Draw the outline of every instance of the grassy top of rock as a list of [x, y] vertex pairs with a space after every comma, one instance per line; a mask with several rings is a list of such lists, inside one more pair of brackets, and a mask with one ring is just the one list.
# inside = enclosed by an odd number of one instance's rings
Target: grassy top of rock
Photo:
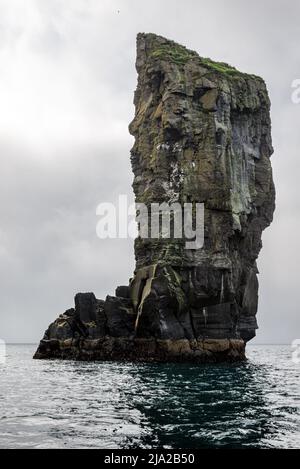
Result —
[[187, 48], [173, 41], [151, 33], [147, 34], [140, 34], [147, 40], [150, 45], [150, 56], [157, 59], [168, 60], [179, 66], [184, 66], [189, 61], [194, 59], [199, 61], [201, 65], [211, 71], [221, 74], [234, 77], [250, 77], [262, 80], [261, 78], [255, 75], [242, 72], [227, 63], [214, 61], [212, 59], [200, 57], [198, 53]]

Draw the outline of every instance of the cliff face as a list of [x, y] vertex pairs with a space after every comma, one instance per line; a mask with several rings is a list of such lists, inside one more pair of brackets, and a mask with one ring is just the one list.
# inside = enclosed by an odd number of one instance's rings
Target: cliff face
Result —
[[255, 337], [258, 288], [256, 260], [260, 251], [262, 231], [272, 222], [275, 196], [270, 159], [272, 153], [270, 113], [270, 104], [265, 84], [261, 78], [241, 73], [228, 65], [201, 58], [195, 53], [171, 41], [152, 34], [138, 34], [137, 57], [138, 85], [135, 95], [136, 114], [129, 130], [136, 139], [131, 156], [134, 179], [133, 186], [137, 202], [150, 207], [150, 203], [195, 203], [204, 203], [204, 246], [200, 249], [188, 249], [184, 239], [137, 239], [135, 244], [136, 272], [128, 287], [118, 287], [115, 297], [107, 297], [105, 301], [96, 300], [93, 294], [77, 294], [74, 309], [65, 313], [49, 328], [37, 351], [36, 358], [73, 356], [81, 359], [180, 360], [205, 361], [243, 359], [245, 342]]

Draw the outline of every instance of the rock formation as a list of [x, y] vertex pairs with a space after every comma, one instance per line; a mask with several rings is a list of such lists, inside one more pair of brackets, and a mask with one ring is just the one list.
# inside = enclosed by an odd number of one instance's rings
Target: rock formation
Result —
[[105, 301], [97, 300], [92, 293], [78, 294], [75, 298], [75, 309], [68, 310], [50, 326], [39, 346], [35, 358], [63, 358], [146, 361], [183, 361], [202, 362], [245, 359], [245, 343], [255, 336], [258, 293], [258, 286], [256, 261], [262, 245], [261, 240], [262, 231], [271, 223], [275, 206], [275, 196], [270, 159], [272, 152], [270, 113], [270, 104], [264, 80], [256, 76], [242, 73], [227, 64], [214, 62], [169, 40], [153, 34], [139, 34], [137, 41], [137, 60], [138, 84], [134, 99], [136, 114], [129, 130], [136, 140], [131, 154], [136, 201], [149, 207], [151, 203], [205, 203], [204, 246], [200, 249], [186, 249], [185, 240], [173, 237], [166, 239], [137, 238], [135, 245], [136, 270], [129, 286], [118, 287], [115, 297], [108, 296]]

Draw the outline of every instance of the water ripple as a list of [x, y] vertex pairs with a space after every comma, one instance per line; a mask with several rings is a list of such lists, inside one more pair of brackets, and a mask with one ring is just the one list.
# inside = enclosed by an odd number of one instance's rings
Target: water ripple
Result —
[[289, 347], [275, 346], [253, 346], [248, 349], [249, 362], [235, 365], [197, 366], [177, 364], [166, 365], [151, 364], [85, 363], [54, 361], [35, 361], [31, 359], [34, 346], [9, 346], [7, 364], [0, 366], [0, 448], [215, 448], [219, 447], [234, 448], [258, 447], [263, 448], [300, 448], [300, 391], [299, 387], [300, 367], [292, 363]]

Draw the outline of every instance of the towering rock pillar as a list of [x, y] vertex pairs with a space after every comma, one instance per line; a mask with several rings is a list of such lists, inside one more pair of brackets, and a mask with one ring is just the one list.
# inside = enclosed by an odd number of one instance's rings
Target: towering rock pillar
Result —
[[[246, 341], [254, 337], [257, 326], [256, 320], [258, 289], [256, 260], [260, 251], [262, 231], [272, 222], [275, 200], [270, 158], [273, 151], [271, 141], [270, 104], [265, 84], [261, 78], [241, 73], [228, 65], [201, 58], [195, 53], [173, 42], [152, 34], [138, 34], [137, 57], [138, 85], [135, 95], [136, 115], [129, 129], [136, 139], [132, 152], [132, 165], [135, 177], [133, 186], [137, 201], [149, 205], [154, 202], [205, 203], [205, 241], [202, 249], [188, 250], [182, 240], [137, 240], [135, 248], [137, 267], [135, 283], [145, 285], [143, 289], [135, 287], [134, 299], [139, 311], [137, 335], [148, 336], [153, 335], [165, 339], [201, 336], [212, 338], [241, 338]], [[156, 264], [163, 266], [157, 271]]]
[[[227, 64], [214, 62], [169, 40], [153, 34], [139, 34], [137, 40], [137, 60], [138, 84], [134, 100], [136, 111], [129, 130], [136, 139], [131, 155], [134, 178], [133, 187], [137, 203], [142, 203], [149, 208], [155, 204], [180, 207], [180, 216], [185, 203], [193, 205], [192, 219], [196, 224], [197, 204], [204, 204], [204, 243], [199, 246], [188, 245], [186, 239], [171, 235], [164, 238], [140, 237], [135, 241], [136, 271], [128, 287], [118, 287], [115, 297], [107, 297], [105, 301], [97, 300], [93, 294], [77, 294], [75, 309], [69, 310], [50, 326], [36, 353], [36, 358], [56, 357], [60, 358], [146, 360], [190, 360], [195, 362], [244, 359], [245, 343], [255, 336], [258, 293], [258, 286], [256, 261], [261, 248], [262, 231], [271, 223], [275, 206], [275, 196], [270, 159], [272, 152], [270, 113], [270, 102], [264, 81], [256, 76], [242, 73]], [[175, 212], [168, 215], [174, 221], [176, 216]]]

